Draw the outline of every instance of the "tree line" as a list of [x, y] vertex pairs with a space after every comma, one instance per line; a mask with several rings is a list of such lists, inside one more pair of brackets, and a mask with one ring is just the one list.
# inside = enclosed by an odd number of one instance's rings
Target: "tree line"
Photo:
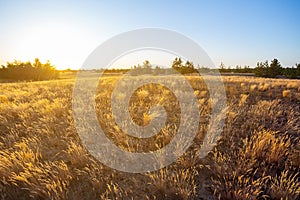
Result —
[[[289, 67], [282, 67], [278, 59], [274, 58], [271, 62], [267, 61], [263, 62], [258, 62], [256, 67], [254, 68], [249, 67], [251, 66], [244, 66], [243, 68], [240, 66], [236, 66], [236, 68], [232, 68], [230, 67], [226, 68], [224, 64], [222, 62], [219, 69], [217, 70], [221, 73], [252, 73], [256, 75], [254, 76], [261, 77], [271, 78], [282, 77], [291, 78], [293, 79], [300, 78], [300, 64], [295, 64], [295, 66]], [[180, 58], [175, 58], [175, 59], [172, 64], [172, 68], [183, 74], [193, 73], [198, 71], [202, 72], [215, 71], [205, 67], [197, 67], [196, 69], [192, 62], [188, 61], [184, 64]]]
[[[182, 74], [188, 74], [202, 72], [211, 72], [218, 71], [221, 73], [249, 73], [253, 74], [258, 77], [274, 78], [279, 77], [283, 77], [295, 79], [300, 77], [300, 64], [296, 64], [295, 66], [289, 67], [282, 67], [278, 59], [274, 59], [270, 62], [268, 61], [262, 62], [258, 62], [256, 67], [244, 66], [245, 67], [238, 66], [234, 67], [236, 68], [226, 67], [222, 62], [219, 69], [212, 69], [205, 67], [201, 67], [197, 66], [197, 69], [191, 61], [183, 62], [181, 58], [176, 58], [173, 60], [171, 68]], [[159, 74], [163, 73], [166, 74], [173, 73], [168, 69], [164, 69], [157, 66], [153, 68], [149, 61], [146, 60], [142, 65], [135, 66], [130, 70], [132, 70], [131, 75], [146, 74]]]
[[36, 58], [33, 63], [29, 62], [24, 62], [15, 60], [15, 61], [6, 63], [6, 66], [2, 65], [0, 69], [0, 78], [2, 79], [26, 81], [38, 81], [55, 79], [59, 77], [59, 73], [53, 65], [48, 61], [45, 63], [41, 63], [39, 59], [37, 58]]
[[300, 64], [296, 64], [295, 66], [283, 68], [280, 63], [277, 59], [273, 59], [269, 65], [269, 62], [267, 61], [263, 62], [259, 62], [258, 61], [257, 66], [255, 69], [255, 74], [258, 76], [271, 78], [280, 76], [284, 76], [288, 78], [300, 78]]
[[[276, 78], [274, 77], [300, 78], [300, 64], [290, 67], [282, 67], [278, 59], [274, 59], [270, 62], [267, 61], [263, 62], [258, 62], [256, 68], [252, 68], [249, 66], [242, 67], [238, 66], [234, 67], [236, 68], [226, 67], [222, 62], [219, 69], [212, 69], [205, 67], [195, 67], [193, 63], [190, 61], [183, 62], [181, 58], [176, 57], [172, 63], [171, 68], [182, 74], [188, 74], [202, 72], [211, 72], [218, 71], [221, 73], [251, 73], [259, 77]], [[48, 80], [55, 79], [59, 77], [59, 73], [53, 65], [48, 61], [45, 63], [41, 63], [37, 57], [33, 63], [29, 62], [16, 61], [7, 63], [6, 66], [2, 66], [0, 69], [0, 79], [16, 80], [35, 81]], [[141, 65], [133, 66], [130, 71], [130, 75], [153, 74], [169, 74], [174, 73], [170, 69], [164, 68], [157, 66], [153, 67], [151, 63], [147, 60]], [[109, 71], [111, 73], [124, 73], [130, 70], [128, 69], [114, 69]]]
[[[136, 75], [147, 74], [159, 75], [160, 74], [171, 74], [175, 72], [171, 70], [170, 69], [170, 68], [162, 68], [158, 66], [153, 67], [151, 63], [147, 60], [145, 60], [142, 65], [138, 65], [133, 66], [130, 71], [130, 74], [136, 76]], [[192, 62], [188, 61], [187, 60], [184, 64], [183, 61], [182, 62], [181, 58], [174, 58], [176, 59], [172, 62], [172, 66], [170, 67], [174, 70], [182, 74], [196, 73], [198, 72], [196, 68], [194, 66]]]
[[300, 64], [295, 64], [294, 66], [290, 67], [282, 67], [278, 59], [275, 58], [270, 62], [266, 60], [265, 62], [258, 62], [255, 68], [250, 68], [248, 65], [243, 68], [239, 66], [235, 68], [228, 67], [227, 69], [223, 63], [221, 63], [219, 71], [225, 73], [231, 72], [234, 73], [252, 73], [259, 77], [273, 78], [280, 77], [292, 78], [293, 79], [300, 78]]

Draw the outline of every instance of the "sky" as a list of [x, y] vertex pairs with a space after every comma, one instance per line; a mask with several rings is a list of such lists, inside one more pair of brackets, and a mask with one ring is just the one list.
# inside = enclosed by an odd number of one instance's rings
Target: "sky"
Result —
[[284, 0], [254, 0], [250, 1], [224, 0], [173, 1], [167, 0], [163, 1], [155, 0], [127, 0], [71, 1], [60, 0], [56, 1], [41, 1], [35, 0], [17, 1], [13, 0], [7, 1], [0, 0], [0, 64], [15, 60], [32, 61], [37, 57], [44, 63], [47, 59], [59, 69], [71, 68], [76, 69], [80, 67], [91, 52], [103, 42], [120, 33], [136, 29], [152, 27], [172, 30], [180, 33], [196, 41], [206, 52], [217, 67], [222, 62], [227, 66], [246, 65], [255, 66], [258, 61], [272, 60], [277, 57], [283, 66], [290, 66], [300, 62], [300, 11], [300, 1]]

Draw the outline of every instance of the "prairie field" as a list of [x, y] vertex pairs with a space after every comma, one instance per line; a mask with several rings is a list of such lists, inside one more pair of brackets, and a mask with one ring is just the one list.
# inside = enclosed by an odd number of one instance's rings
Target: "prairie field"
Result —
[[[65, 79], [36, 82], [0, 83], [0, 199], [6, 199], [300, 199], [300, 80], [272, 79], [238, 76], [223, 76], [227, 108], [221, 111], [224, 115], [224, 125], [216, 145], [203, 157], [200, 150], [211, 119], [212, 104], [218, 104], [218, 99], [212, 99], [204, 80], [198, 76], [184, 76], [191, 86], [199, 108], [200, 118], [196, 136], [188, 150], [173, 163], [157, 171], [144, 173], [126, 173], [108, 167], [93, 157], [83, 144], [77, 132], [73, 116], [72, 101], [75, 79], [71, 77]], [[163, 128], [155, 136], [144, 139], [129, 136], [116, 125], [111, 107], [111, 98], [114, 88], [121, 76], [104, 76], [99, 81], [95, 98], [96, 112], [98, 121], [106, 135], [118, 147], [129, 152], [148, 152], [155, 151], [169, 144], [174, 137], [180, 124], [194, 124], [188, 119], [180, 119], [180, 105], [174, 92], [158, 84], [151, 84], [140, 87], [132, 95], [128, 106], [133, 121], [140, 126], [145, 126], [151, 122], [152, 117], [148, 110], [154, 105], [160, 104], [168, 115]], [[121, 102], [124, 96], [120, 92], [117, 96]], [[159, 77], [171, 81], [177, 81], [169, 77]], [[133, 81], [142, 77], [132, 76]], [[178, 91], [185, 92], [179, 86]]]

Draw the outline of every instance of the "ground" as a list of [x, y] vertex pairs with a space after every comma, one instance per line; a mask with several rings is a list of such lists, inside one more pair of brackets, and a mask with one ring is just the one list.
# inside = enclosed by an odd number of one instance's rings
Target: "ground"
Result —
[[[154, 172], [132, 174], [115, 170], [104, 165], [92, 156], [86, 149], [78, 135], [74, 122], [72, 107], [72, 98], [75, 79], [70, 75], [64, 79], [49, 81], [24, 83], [0, 83], [0, 194], [2, 199], [179, 199], [281, 199], [299, 199], [300, 193], [300, 80], [269, 79], [239, 76], [223, 76], [223, 81], [225, 88], [228, 108], [222, 111], [226, 113], [225, 123], [220, 137], [215, 147], [203, 159], [199, 154], [209, 123], [213, 101], [202, 78], [197, 76], [185, 76], [194, 90], [195, 96], [199, 104], [200, 120], [197, 134], [190, 148], [171, 165]], [[173, 92], [159, 85], [149, 85], [138, 89], [132, 96], [129, 105], [132, 119], [141, 126], [147, 125], [152, 120], [148, 112], [150, 107], [158, 103], [164, 106], [168, 115], [165, 127], [155, 136], [143, 141], [127, 135], [116, 126], [111, 110], [111, 95], [115, 85], [121, 76], [105, 76], [100, 80], [95, 98], [98, 121], [105, 133], [118, 147], [130, 152], [139, 152], [154, 151], [168, 144], [174, 136], [180, 123], [188, 123], [188, 121], [179, 121], [180, 107]], [[175, 80], [167, 76], [170, 82]], [[119, 94], [120, 101], [123, 96]], [[136, 79], [141, 77], [130, 77]]]

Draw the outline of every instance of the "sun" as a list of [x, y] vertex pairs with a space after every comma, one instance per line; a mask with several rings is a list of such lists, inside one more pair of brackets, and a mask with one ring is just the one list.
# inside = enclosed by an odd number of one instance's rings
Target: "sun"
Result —
[[22, 37], [14, 41], [14, 49], [13, 47], [15, 58], [12, 59], [28, 60], [32, 61], [36, 58], [39, 58], [42, 62], [46, 62], [48, 60], [58, 69], [65, 69], [69, 68], [74, 69], [78, 69], [84, 61], [93, 48], [95, 48], [95, 39], [94, 35], [89, 32], [83, 27], [77, 25], [73, 23], [65, 22], [61, 21], [61, 22], [54, 23], [52, 22], [39, 24], [35, 23], [31, 25], [24, 28], [23, 32]]

